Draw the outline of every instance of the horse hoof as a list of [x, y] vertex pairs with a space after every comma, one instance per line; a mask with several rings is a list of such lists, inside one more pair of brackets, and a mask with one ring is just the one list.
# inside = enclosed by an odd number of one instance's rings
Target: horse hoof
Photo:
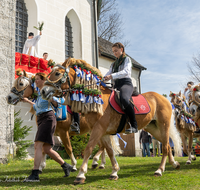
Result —
[[110, 180], [114, 180], [117, 181], [118, 180], [118, 176], [110, 176], [109, 178]]
[[191, 163], [191, 161], [187, 161], [186, 164], [186, 165], [190, 165]]
[[76, 172], [77, 170], [78, 169], [74, 168], [70, 171], [72, 172]]
[[195, 161], [196, 159], [196, 157], [193, 157], [192, 160]]
[[154, 174], [155, 177], [161, 177], [162, 175], [162, 173], [156, 172]]
[[176, 170], [180, 169], [180, 165], [177, 161], [177, 165], [175, 169], [178, 169]]
[[85, 179], [83, 178], [76, 178], [74, 182], [74, 185], [83, 184], [85, 183]]
[[92, 164], [92, 169], [96, 169], [98, 166], [98, 164], [94, 164], [93, 166]]
[[99, 166], [99, 169], [105, 169], [105, 167], [103, 166]]

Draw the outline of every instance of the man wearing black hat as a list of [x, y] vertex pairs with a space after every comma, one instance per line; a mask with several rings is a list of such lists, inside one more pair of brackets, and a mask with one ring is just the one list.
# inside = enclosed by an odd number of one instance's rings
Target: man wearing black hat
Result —
[[40, 37], [42, 34], [41, 30], [40, 33], [40, 34], [34, 37], [34, 33], [30, 32], [28, 36], [28, 38], [25, 43], [23, 49], [23, 54], [27, 54], [35, 57], [38, 57], [35, 47], [40, 39]]

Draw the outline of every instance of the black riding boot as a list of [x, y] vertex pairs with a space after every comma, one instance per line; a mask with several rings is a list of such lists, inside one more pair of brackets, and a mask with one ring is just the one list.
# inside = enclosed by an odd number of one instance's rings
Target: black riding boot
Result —
[[22, 182], [39, 182], [40, 181], [39, 178], [39, 170], [32, 170], [32, 174], [26, 179]]
[[71, 171], [72, 171], [73, 168], [74, 167], [69, 164], [65, 162], [63, 165], [60, 166], [63, 168], [65, 174], [66, 175], [62, 177], [68, 177], [69, 176]]
[[130, 121], [129, 126], [130, 127], [126, 129], [125, 132], [127, 134], [133, 133], [137, 133], [138, 131], [138, 129], [137, 122], [135, 118], [134, 106], [130, 103], [125, 109], [124, 111], [127, 116], [128, 116]]
[[76, 132], [78, 134], [80, 134], [80, 118], [79, 113], [73, 112], [74, 121], [73, 122], [71, 125], [71, 131]]

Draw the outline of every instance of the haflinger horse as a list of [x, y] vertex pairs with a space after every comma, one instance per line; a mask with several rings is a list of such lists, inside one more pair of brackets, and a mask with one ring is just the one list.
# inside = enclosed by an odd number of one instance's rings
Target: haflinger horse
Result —
[[[189, 106], [188, 106], [185, 101], [185, 97], [181, 92], [181, 90], [179, 93], [175, 93], [170, 91], [170, 93], [169, 97], [171, 97], [171, 102], [174, 106], [175, 107], [174, 110], [175, 117], [176, 127], [179, 132], [180, 133], [183, 145], [183, 151], [188, 155], [188, 159], [186, 162], [186, 164], [191, 164], [192, 159], [193, 160], [197, 160], [195, 156], [191, 154], [192, 152], [192, 148], [193, 138], [195, 138], [198, 136], [193, 132], [197, 130], [197, 127], [193, 119], [192, 120], [192, 115], [187, 112], [188, 108], [189, 110]], [[189, 141], [187, 144], [187, 139], [189, 139]]]
[[[31, 84], [34, 82], [32, 80], [25, 71], [23, 71], [19, 77], [14, 81], [14, 84], [11, 90], [7, 97], [7, 103], [10, 104], [15, 105], [23, 99], [23, 97], [29, 97], [33, 94], [34, 90], [34, 89]], [[76, 135], [76, 134], [72, 132], [69, 135], [69, 131], [72, 120], [72, 116], [68, 112], [67, 117], [67, 119], [63, 121], [57, 121], [57, 124], [55, 134], [59, 136], [60, 136], [66, 151], [69, 156], [71, 160], [71, 163], [73, 167], [73, 171], [77, 171], [76, 166], [77, 162], [73, 154], [70, 139], [71, 134], [72, 135]], [[105, 160], [105, 149], [99, 142], [99, 150], [95, 156], [94, 155], [92, 166], [93, 169], [97, 167], [99, 158], [101, 155], [101, 163], [99, 167], [100, 169], [104, 169], [106, 161]], [[86, 121], [82, 116], [80, 120], [80, 125], [85, 126], [80, 128], [80, 135], [87, 133], [90, 129], [87, 125]], [[112, 143], [112, 145], [117, 154], [121, 154], [122, 152], [120, 148], [116, 144], [113, 136], [110, 136]], [[43, 152], [43, 156], [39, 169], [41, 171], [45, 168], [46, 164], [45, 160], [46, 156]], [[33, 110], [30, 112], [34, 113]]]
[[[138, 124], [138, 129], [144, 129], [148, 132], [152, 134], [156, 139], [162, 142], [162, 150], [163, 154], [160, 166], [154, 173], [155, 176], [161, 176], [165, 169], [167, 154], [169, 158], [169, 162], [174, 168], [179, 169], [181, 164], [174, 160], [169, 143], [169, 136], [171, 137], [175, 145], [175, 150], [178, 156], [181, 154], [181, 140], [177, 131], [174, 125], [174, 117], [172, 113], [172, 107], [169, 101], [163, 96], [157, 93], [153, 92], [148, 92], [142, 94], [146, 99], [149, 104], [151, 109], [149, 113], [144, 115], [136, 115], [136, 119]], [[110, 141], [107, 136], [111, 134], [116, 134], [117, 130], [121, 117], [122, 116], [112, 108], [109, 103], [109, 99], [111, 92], [108, 88], [101, 86], [100, 88], [104, 104], [103, 105], [103, 110], [102, 114], [91, 112], [85, 113], [85, 119], [88, 125], [91, 129], [91, 135], [88, 143], [85, 149], [83, 162], [80, 168], [78, 175], [75, 180], [73, 184], [83, 184], [86, 178], [85, 175], [87, 172], [87, 165], [89, 157], [91, 154], [93, 149], [99, 140], [101, 141], [103, 145], [107, 148], [107, 152], [112, 164], [112, 174], [110, 175], [110, 179], [118, 180], [117, 172], [119, 171], [119, 166], [114, 156]], [[72, 58], [68, 58], [60, 67], [59, 65], [48, 75], [46, 83], [41, 91], [42, 98], [45, 99], [51, 98], [52, 95], [56, 95], [62, 93], [61, 90], [69, 91], [75, 83], [77, 74], [72, 66], [77, 64], [82, 65], [87, 68], [87, 67], [91, 67], [95, 70], [99, 72], [99, 70], [86, 63], [85, 61]], [[122, 133], [126, 130], [123, 128]]]

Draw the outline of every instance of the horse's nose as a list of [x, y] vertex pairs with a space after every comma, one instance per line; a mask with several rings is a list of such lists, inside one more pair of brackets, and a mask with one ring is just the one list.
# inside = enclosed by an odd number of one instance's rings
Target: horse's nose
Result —
[[8, 95], [6, 98], [7, 98], [7, 102], [10, 103], [12, 98], [10, 98], [12, 97]]

